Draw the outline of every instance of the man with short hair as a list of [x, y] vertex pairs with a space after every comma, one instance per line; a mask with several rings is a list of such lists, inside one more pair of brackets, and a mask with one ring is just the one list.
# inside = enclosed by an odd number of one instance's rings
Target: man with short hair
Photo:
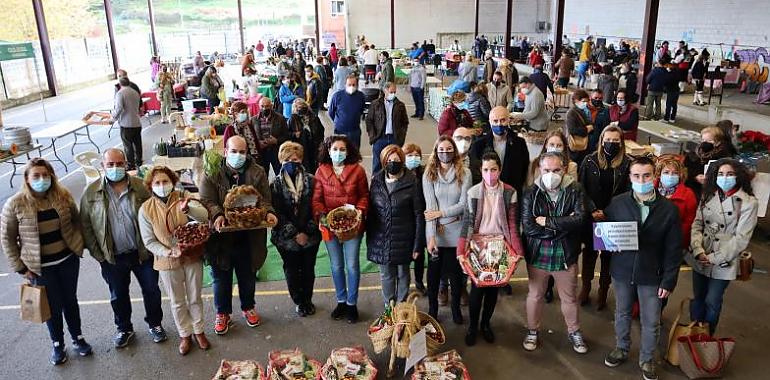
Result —
[[627, 361], [631, 344], [632, 307], [637, 298], [639, 302], [641, 329], [641, 343], [639, 361], [644, 380], [658, 380], [655, 364], [655, 353], [660, 332], [661, 306], [663, 301], [675, 288], [682, 259], [680, 221], [677, 207], [665, 197], [657, 193], [654, 162], [650, 158], [642, 157], [634, 160], [630, 165], [630, 176], [632, 191], [615, 196], [604, 212], [608, 222], [633, 222], [637, 224], [638, 250], [625, 250], [613, 253], [610, 270], [616, 299], [615, 326], [616, 346], [605, 358], [605, 364], [609, 367], [616, 367]]
[[153, 267], [153, 255], [145, 249], [138, 225], [138, 212], [143, 203], [151, 196], [141, 179], [127, 174], [126, 156], [123, 151], [113, 148], [103, 152], [102, 167], [104, 171], [104, 179], [91, 183], [86, 189], [80, 203], [80, 219], [83, 225], [84, 242], [92, 257], [100, 263], [102, 276], [109, 287], [111, 304], [117, 331], [113, 338], [114, 345], [118, 348], [126, 347], [133, 339], [135, 334], [131, 319], [132, 309], [130, 295], [131, 272], [136, 277], [142, 291], [146, 322], [153, 341], [157, 343], [167, 340], [167, 334], [161, 324], [163, 314], [161, 304], [161, 292], [158, 285], [159, 273]]
[[114, 103], [114, 107], [111, 114], [113, 122], [118, 124], [123, 145], [127, 158], [127, 170], [133, 170], [142, 165], [142, 151], [141, 122], [139, 116], [139, 111], [141, 103], [140, 93], [131, 87], [131, 83], [127, 77], [122, 77], [119, 81], [120, 89], [115, 95]]
[[529, 77], [523, 77], [520, 81], [520, 87], [525, 96], [524, 107], [523, 112], [516, 112], [512, 113], [512, 118], [529, 121], [529, 129], [543, 132], [547, 130], [549, 122], [549, 118], [546, 112], [544, 95], [536, 85], [531, 81]]
[[511, 89], [503, 80], [503, 74], [499, 70], [494, 72], [492, 82], [487, 83], [488, 97], [491, 107], [502, 107], [509, 108], [513, 100]]
[[403, 146], [405, 141], [409, 122], [405, 104], [396, 97], [397, 88], [396, 84], [392, 82], [388, 82], [385, 86], [383, 96], [372, 102], [366, 117], [366, 127], [369, 138], [369, 142], [372, 146], [373, 153], [372, 168], [372, 173], [376, 173], [381, 169], [380, 156], [380, 152], [387, 146], [391, 144], [395, 144], [399, 146]]
[[545, 152], [539, 158], [539, 172], [532, 186], [527, 190], [522, 201], [522, 236], [525, 240], [526, 257], [529, 289], [526, 304], [528, 333], [523, 343], [525, 350], [534, 352], [539, 342], [539, 330], [549, 278], [553, 277], [560, 296], [562, 313], [567, 326], [568, 338], [575, 352], [583, 354], [589, 352], [580, 330], [578, 315], [577, 288], [578, 258], [581, 247], [581, 234], [589, 217], [586, 211], [584, 191], [574, 178], [566, 174], [564, 162], [566, 157], [557, 152]]
[[481, 158], [487, 151], [494, 151], [500, 157], [502, 164], [500, 180], [516, 189], [517, 194], [523, 194], [523, 188], [529, 166], [529, 154], [525, 140], [509, 130], [509, 111], [504, 107], [498, 106], [491, 109], [489, 118], [491, 133], [481, 136], [473, 143], [470, 153], [471, 172], [474, 184], [481, 182]]
[[260, 112], [251, 119], [255, 131], [257, 135], [257, 140], [260, 156], [260, 162], [268, 177], [272, 168], [277, 176], [280, 171], [281, 165], [278, 159], [278, 149], [282, 143], [289, 139], [289, 135], [287, 127], [287, 121], [283, 116], [274, 111], [273, 102], [267, 97], [262, 97], [259, 101]]
[[334, 134], [345, 134], [352, 143], [360, 149], [361, 132], [360, 123], [365, 107], [365, 98], [363, 93], [358, 90], [358, 78], [354, 73], [347, 76], [345, 91], [338, 91], [333, 95], [328, 112], [329, 116], [334, 123]]
[[464, 165], [466, 168], [470, 169], [470, 162], [469, 153], [471, 149], [472, 144], [477, 134], [473, 130], [463, 127], [458, 127], [453, 133], [452, 137], [457, 147], [459, 153], [463, 159]]
[[551, 79], [547, 74], [543, 72], [543, 64], [536, 64], [533, 69], [533, 73], [528, 77], [531, 82], [539, 89], [545, 98], [547, 98], [549, 89], [551, 94], [554, 94], [554, 88], [553, 83]]
[[425, 67], [416, 58], [413, 62], [412, 70], [409, 73], [409, 84], [412, 96], [415, 106], [415, 113], [410, 117], [415, 118], [419, 118], [419, 120], [423, 120], [425, 113], [425, 90], [427, 79], [427, 73]]
[[[119, 90], [120, 92], [121, 86], [119, 82], [122, 77], [123, 78], [128, 78], [128, 74], [126, 70], [122, 69], [118, 69], [116, 72], [116, 79], [119, 81], [114, 85], [116, 95]], [[141, 95], [141, 91], [139, 87], [133, 82], [129, 80], [129, 87], [130, 87], [136, 91], [137, 93]]]
[[590, 123], [594, 128], [589, 134], [588, 152], [596, 151], [601, 133], [604, 129], [604, 128], [610, 124], [610, 115], [609, 108], [605, 107], [603, 100], [604, 96], [603, 91], [597, 88], [592, 91], [590, 95], [590, 102], [588, 105], [588, 109], [591, 115], [591, 121]]

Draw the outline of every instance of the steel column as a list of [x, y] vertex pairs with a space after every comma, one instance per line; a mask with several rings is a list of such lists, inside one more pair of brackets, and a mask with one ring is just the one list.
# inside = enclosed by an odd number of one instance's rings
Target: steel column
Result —
[[42, 0], [33, 0], [32, 3], [35, 16], [42, 57], [46, 74], [49, 91], [51, 96], [56, 96], [58, 92], [57, 84], [53, 62], [51, 48], [43, 6]]
[[555, 17], [553, 29], [553, 34], [554, 48], [552, 53], [552, 59], [554, 63], [561, 57], [561, 53], [563, 49], [563, 42], [562, 38], [563, 34], [564, 12], [565, 0], [555, 0], [555, 4], [556, 8], [555, 13]]
[[115, 72], [120, 68], [118, 56], [116, 47], [114, 27], [113, 23], [112, 4], [112, 0], [104, 0], [104, 6], [110, 47], [114, 71]]
[[391, 49], [395, 49], [395, 19], [394, 4], [394, 0], [391, 0], [390, 5], [390, 17], [391, 39]]
[[155, 26], [155, 22], [154, 17], [152, 0], [147, 0], [148, 10], [148, 14], [151, 31], [152, 53], [156, 57], [158, 54], [158, 50], [156, 37]]
[[636, 90], [639, 95], [639, 103], [644, 105], [644, 101], [647, 94], [647, 84], [646, 77], [652, 69], [655, 47], [656, 31], [657, 27], [659, 6], [660, 0], [646, 0], [645, 11], [644, 25], [641, 45], [640, 60], [641, 64], [639, 68], [637, 86]]
[[240, 39], [240, 50], [241, 54], [245, 54], [245, 50], [244, 29], [243, 21], [242, 4], [242, 0], [237, 0], [238, 14], [239, 33]]
[[475, 10], [475, 14], [474, 33], [474, 39], [479, 33], [479, 6], [480, 0], [475, 0], [475, 7], [474, 5]]
[[505, 48], [504, 49], [504, 57], [510, 59], [511, 51], [510, 42], [511, 36], [512, 18], [513, 0], [507, 0], [506, 15], [506, 26], [504, 39], [503, 43]]
[[319, 16], [319, 2], [320, 1], [316, 0], [314, 1], [315, 9], [315, 32], [316, 42], [315, 40], [316, 53], [319, 57], [321, 55], [320, 44], [320, 26], [321, 22]]

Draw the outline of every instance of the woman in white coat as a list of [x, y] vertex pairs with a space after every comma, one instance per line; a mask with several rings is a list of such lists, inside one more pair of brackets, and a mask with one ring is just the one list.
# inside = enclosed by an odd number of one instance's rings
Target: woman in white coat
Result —
[[737, 278], [740, 253], [747, 248], [757, 222], [758, 201], [753, 195], [748, 172], [744, 165], [735, 160], [726, 158], [717, 161], [709, 165], [701, 200], [692, 226], [691, 241], [691, 252], [685, 259], [693, 267], [693, 300], [691, 306], [691, 320], [708, 322], [711, 335], [716, 329], [722, 306], [724, 293], [730, 282]]

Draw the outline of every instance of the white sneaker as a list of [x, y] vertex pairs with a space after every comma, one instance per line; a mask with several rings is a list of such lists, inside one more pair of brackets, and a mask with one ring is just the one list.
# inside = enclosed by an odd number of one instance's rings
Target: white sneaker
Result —
[[537, 348], [538, 344], [538, 332], [535, 330], [529, 330], [525, 339], [522, 345], [525, 350], [529, 351], [533, 351]]
[[578, 330], [573, 333], [569, 334], [568, 337], [573, 346], [573, 350], [577, 353], [584, 354], [588, 352], [588, 348], [583, 339], [582, 333]]

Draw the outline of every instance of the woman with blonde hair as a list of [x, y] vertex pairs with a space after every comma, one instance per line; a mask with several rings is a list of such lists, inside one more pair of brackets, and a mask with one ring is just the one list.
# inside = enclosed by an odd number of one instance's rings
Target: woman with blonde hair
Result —
[[46, 323], [53, 346], [50, 361], [55, 366], [67, 361], [64, 340], [64, 325], [62, 315], [66, 321], [75, 351], [82, 357], [92, 354], [92, 347], [83, 339], [77, 295], [77, 286], [84, 241], [76, 203], [69, 192], [61, 186], [50, 163], [42, 158], [34, 158], [25, 167], [23, 188], [11, 197], [4, 205], [0, 225], [0, 240], [11, 270], [19, 274], [31, 284], [45, 287], [51, 316]]
[[[603, 210], [607, 207], [614, 196], [626, 192], [630, 189], [630, 180], [629, 176], [630, 158], [626, 155], [623, 131], [617, 126], [608, 126], [601, 132], [597, 151], [585, 157], [579, 169], [579, 181], [584, 188], [588, 199], [587, 209], [595, 222], [602, 222], [605, 218]], [[589, 298], [598, 251], [593, 250], [592, 239], [587, 238], [583, 254], [582, 271], [582, 287], [578, 298], [582, 305], [589, 304]], [[601, 251], [601, 269], [600, 284], [597, 303], [598, 310], [603, 310], [606, 306], [606, 300], [611, 280], [609, 271], [610, 267], [611, 252]], [[592, 236], [588, 232], [585, 236]]]
[[186, 355], [191, 349], [193, 335], [198, 346], [203, 350], [208, 350], [210, 344], [204, 333], [204, 316], [201, 296], [203, 273], [203, 264], [200, 256], [183, 256], [172, 231], [192, 219], [201, 223], [208, 223], [208, 212], [205, 207], [188, 202], [191, 193], [175, 190], [179, 179], [175, 172], [164, 166], [155, 166], [145, 175], [145, 185], [152, 195], [140, 208], [138, 217], [141, 236], [146, 249], [155, 256], [153, 266], [159, 273], [167, 294], [170, 298], [172, 313], [180, 339], [178, 350], [181, 355]]

